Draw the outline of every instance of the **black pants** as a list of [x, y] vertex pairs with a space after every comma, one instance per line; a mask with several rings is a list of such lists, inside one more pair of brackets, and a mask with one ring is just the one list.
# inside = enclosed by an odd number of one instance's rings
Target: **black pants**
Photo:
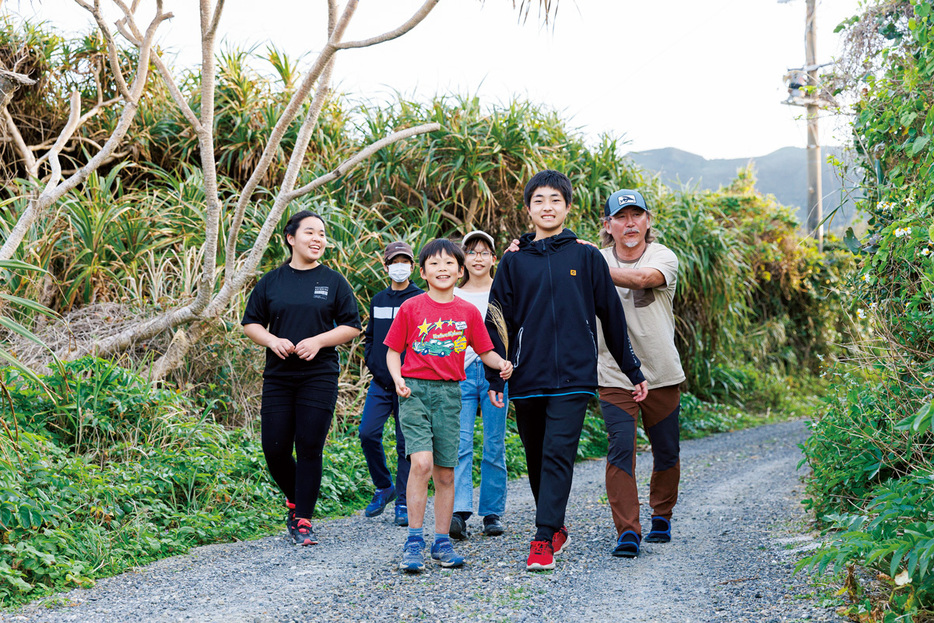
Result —
[[554, 533], [564, 525], [566, 508], [572, 483], [573, 468], [587, 407], [592, 394], [581, 393], [569, 395], [526, 398], [513, 400], [519, 434], [524, 445], [531, 489], [536, 502], [536, 540], [551, 540]]
[[[296, 505], [295, 511], [296, 517], [311, 518], [319, 495], [322, 476], [323, 449], [331, 422], [337, 395], [336, 378], [299, 377], [295, 378], [264, 378], [261, 413], [261, 435], [263, 452], [272, 477], [288, 500]], [[297, 459], [293, 458], [293, 447]]]

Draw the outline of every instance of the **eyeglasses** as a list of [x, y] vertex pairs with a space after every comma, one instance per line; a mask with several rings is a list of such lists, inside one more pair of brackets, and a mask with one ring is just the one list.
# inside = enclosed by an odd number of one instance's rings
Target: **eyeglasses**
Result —
[[493, 254], [489, 251], [481, 251], [471, 250], [466, 252], [466, 257], [473, 259], [478, 256], [482, 259], [489, 259]]

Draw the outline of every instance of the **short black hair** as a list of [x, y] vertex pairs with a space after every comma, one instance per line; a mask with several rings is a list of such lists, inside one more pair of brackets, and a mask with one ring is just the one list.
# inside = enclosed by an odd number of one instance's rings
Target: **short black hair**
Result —
[[524, 205], [528, 207], [533, 194], [539, 187], [549, 187], [560, 191], [567, 205], [572, 205], [572, 185], [570, 179], [564, 174], [555, 170], [548, 169], [535, 174], [526, 185], [524, 191]]
[[465, 255], [460, 246], [447, 239], [440, 238], [431, 241], [423, 246], [419, 254], [419, 265], [420, 269], [424, 269], [427, 260], [432, 257], [444, 254], [448, 254], [456, 259], [460, 268], [465, 267]]
[[306, 210], [301, 210], [290, 217], [285, 226], [284, 231], [284, 236], [285, 244], [289, 247], [290, 255], [292, 254], [293, 250], [292, 246], [288, 241], [288, 236], [290, 235], [294, 236], [297, 232], [300, 224], [304, 219], [311, 217], [319, 219], [326, 228], [326, 222], [319, 214]]

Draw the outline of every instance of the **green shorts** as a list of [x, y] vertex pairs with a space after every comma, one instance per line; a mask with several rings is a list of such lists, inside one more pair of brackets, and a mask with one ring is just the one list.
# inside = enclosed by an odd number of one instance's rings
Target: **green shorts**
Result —
[[400, 398], [400, 423], [405, 441], [405, 450], [407, 457], [416, 452], [428, 451], [433, 453], [433, 461], [435, 465], [452, 468], [457, 466], [460, 429], [461, 394], [459, 382], [454, 381], [428, 380], [413, 378], [405, 378], [406, 385], [412, 390], [409, 398]]

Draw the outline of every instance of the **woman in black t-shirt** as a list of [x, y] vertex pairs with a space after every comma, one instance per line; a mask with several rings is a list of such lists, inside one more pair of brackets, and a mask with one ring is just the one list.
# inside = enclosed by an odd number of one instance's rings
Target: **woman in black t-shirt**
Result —
[[[324, 220], [310, 211], [300, 211], [290, 218], [284, 231], [291, 253], [290, 261], [262, 276], [252, 292], [241, 323], [247, 336], [266, 349], [261, 415], [262, 447], [272, 477], [284, 494], [289, 508], [287, 523], [291, 536], [297, 544], [310, 545], [318, 543], [310, 521], [319, 495], [322, 473], [322, 453], [337, 398], [339, 363], [335, 347], [351, 340], [360, 333], [361, 324], [353, 291], [344, 277], [319, 263], [327, 244]], [[297, 461], [292, 457], [293, 445]]]

